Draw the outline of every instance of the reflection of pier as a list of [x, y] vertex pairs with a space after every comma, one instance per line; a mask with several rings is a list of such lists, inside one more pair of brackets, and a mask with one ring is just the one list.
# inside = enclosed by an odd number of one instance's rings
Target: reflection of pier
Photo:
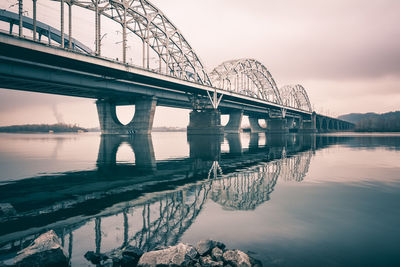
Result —
[[[78, 246], [82, 229], [93, 231], [87, 238], [92, 239], [96, 249], [103, 252], [131, 244], [147, 250], [160, 246], [174, 244], [195, 220], [208, 197], [225, 208], [246, 210], [255, 208], [269, 199], [279, 177], [285, 174], [284, 179], [301, 171], [300, 177], [304, 177], [308, 167], [298, 167], [310, 162], [308, 158], [313, 154], [304, 151], [314, 150], [313, 142], [304, 143], [304, 138], [275, 140], [267, 138], [267, 144], [259, 147], [257, 138], [251, 134], [249, 150], [244, 150], [237, 144], [241, 144], [240, 135], [228, 135], [227, 140], [232, 146], [231, 153], [221, 153], [220, 146], [223, 139], [211, 137], [199, 141], [195, 137], [188, 140], [190, 147], [190, 157], [156, 163], [151, 138], [147, 137], [141, 140], [122, 137], [103, 137], [101, 141], [96, 169], [91, 171], [71, 172], [53, 176], [35, 177], [0, 187], [0, 203], [10, 203], [16, 210], [16, 214], [10, 217], [0, 217], [0, 251], [15, 251], [39, 234], [49, 228], [55, 229], [63, 238], [64, 244], [74, 256], [74, 247]], [[135, 154], [135, 164], [117, 164], [116, 157], [119, 146], [125, 143], [132, 147]], [[106, 234], [109, 230], [119, 239], [110, 241]], [[288, 164], [287, 161], [293, 158], [302, 164]], [[94, 250], [92, 246], [86, 250]]]
[[118, 149], [121, 145], [125, 143], [129, 145], [132, 149], [134, 153], [135, 157], [135, 165], [140, 168], [148, 168], [152, 169], [156, 168], [156, 163], [152, 141], [150, 135], [137, 135], [133, 136], [102, 136], [99, 150], [97, 164], [100, 169], [105, 166], [109, 167], [116, 164], [116, 160]]

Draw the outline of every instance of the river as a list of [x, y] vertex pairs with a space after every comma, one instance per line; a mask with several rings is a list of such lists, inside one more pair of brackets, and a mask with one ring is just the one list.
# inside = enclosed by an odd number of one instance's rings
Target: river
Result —
[[263, 134], [242, 133], [238, 135], [231, 134], [224, 137], [207, 136], [187, 137], [184, 132], [166, 133], [155, 133], [150, 136], [102, 137], [97, 133], [67, 134], [0, 134], [0, 260], [9, 263], [17, 251], [26, 246], [40, 234], [53, 228], [60, 237], [73, 266], [87, 266], [91, 264], [82, 256], [88, 251], [109, 252], [129, 244], [148, 250], [181, 242], [193, 244], [202, 239], [210, 238], [224, 242], [230, 248], [240, 249], [261, 260], [265, 266], [400, 266], [400, 134], [365, 134], [343, 133], [312, 135], [267, 136]]

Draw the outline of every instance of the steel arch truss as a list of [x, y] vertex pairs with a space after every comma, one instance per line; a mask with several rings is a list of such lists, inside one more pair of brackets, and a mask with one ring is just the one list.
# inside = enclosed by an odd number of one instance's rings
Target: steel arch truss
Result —
[[288, 85], [284, 86], [279, 90], [283, 105], [307, 111], [312, 112], [312, 108], [306, 91], [302, 85], [296, 84], [298, 85]]
[[[211, 85], [211, 83], [201, 61], [181, 33], [169, 19], [156, 7], [146, 0], [72, 0], [72, 4], [91, 10], [96, 12], [96, 51], [100, 51], [100, 17], [102, 15], [122, 25], [123, 31], [123, 49], [126, 50], [126, 29], [143, 40], [143, 54], [147, 53], [147, 68], [149, 64], [148, 61], [149, 47], [159, 56], [160, 61], [160, 73], [161, 71], [161, 62], [165, 63], [167, 74], [182, 79], [206, 85]], [[145, 57], [143, 64], [145, 68]], [[124, 62], [125, 60], [125, 50], [124, 52]]]
[[225, 90], [235, 92], [246, 95], [278, 104], [282, 104], [278, 88], [272, 76], [266, 67], [258, 61], [253, 59], [240, 59], [236, 60], [232, 60], [224, 62], [215, 68], [210, 74], [210, 78], [214, 86], [218, 87]]

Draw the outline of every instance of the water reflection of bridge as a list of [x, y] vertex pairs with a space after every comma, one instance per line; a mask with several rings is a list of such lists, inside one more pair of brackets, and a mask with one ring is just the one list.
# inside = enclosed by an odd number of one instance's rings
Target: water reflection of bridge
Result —
[[[163, 162], [156, 162], [151, 138], [147, 137], [116, 137], [102, 138], [99, 151], [96, 170], [66, 173], [56, 176], [35, 177], [0, 187], [2, 203], [10, 203], [15, 209], [15, 213], [0, 217], [1, 232], [0, 241], [2, 254], [14, 252], [48, 228], [55, 229], [62, 237], [64, 244], [72, 256], [73, 248], [77, 246], [74, 236], [81, 235], [81, 230], [85, 229], [86, 238], [92, 239], [96, 252], [110, 250], [130, 244], [148, 250], [160, 246], [174, 244], [193, 223], [207, 199], [211, 199], [227, 209], [238, 209], [243, 210], [254, 209], [269, 199], [278, 179], [301, 181], [307, 172], [312, 154], [316, 148], [315, 136], [267, 136], [265, 145], [259, 145], [259, 135], [251, 135], [248, 148], [243, 150], [240, 135], [228, 135], [226, 139], [229, 146], [229, 153], [221, 153], [221, 138], [209, 137], [192, 137], [188, 140], [190, 147], [190, 157]], [[135, 154], [135, 164], [118, 164], [116, 157], [119, 146], [125, 143], [130, 145]], [[111, 235], [118, 236], [118, 241], [111, 241], [105, 237]], [[108, 231], [115, 231], [110, 234], [104, 234]], [[114, 230], [106, 229], [112, 225]]]

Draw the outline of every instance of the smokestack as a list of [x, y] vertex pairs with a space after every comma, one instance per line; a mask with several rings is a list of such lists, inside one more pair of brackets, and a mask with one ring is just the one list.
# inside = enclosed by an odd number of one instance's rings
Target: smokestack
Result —
[[52, 108], [53, 113], [56, 119], [57, 123], [62, 124], [64, 123], [63, 117], [61, 113], [58, 112], [57, 107], [56, 105], [53, 105]]

